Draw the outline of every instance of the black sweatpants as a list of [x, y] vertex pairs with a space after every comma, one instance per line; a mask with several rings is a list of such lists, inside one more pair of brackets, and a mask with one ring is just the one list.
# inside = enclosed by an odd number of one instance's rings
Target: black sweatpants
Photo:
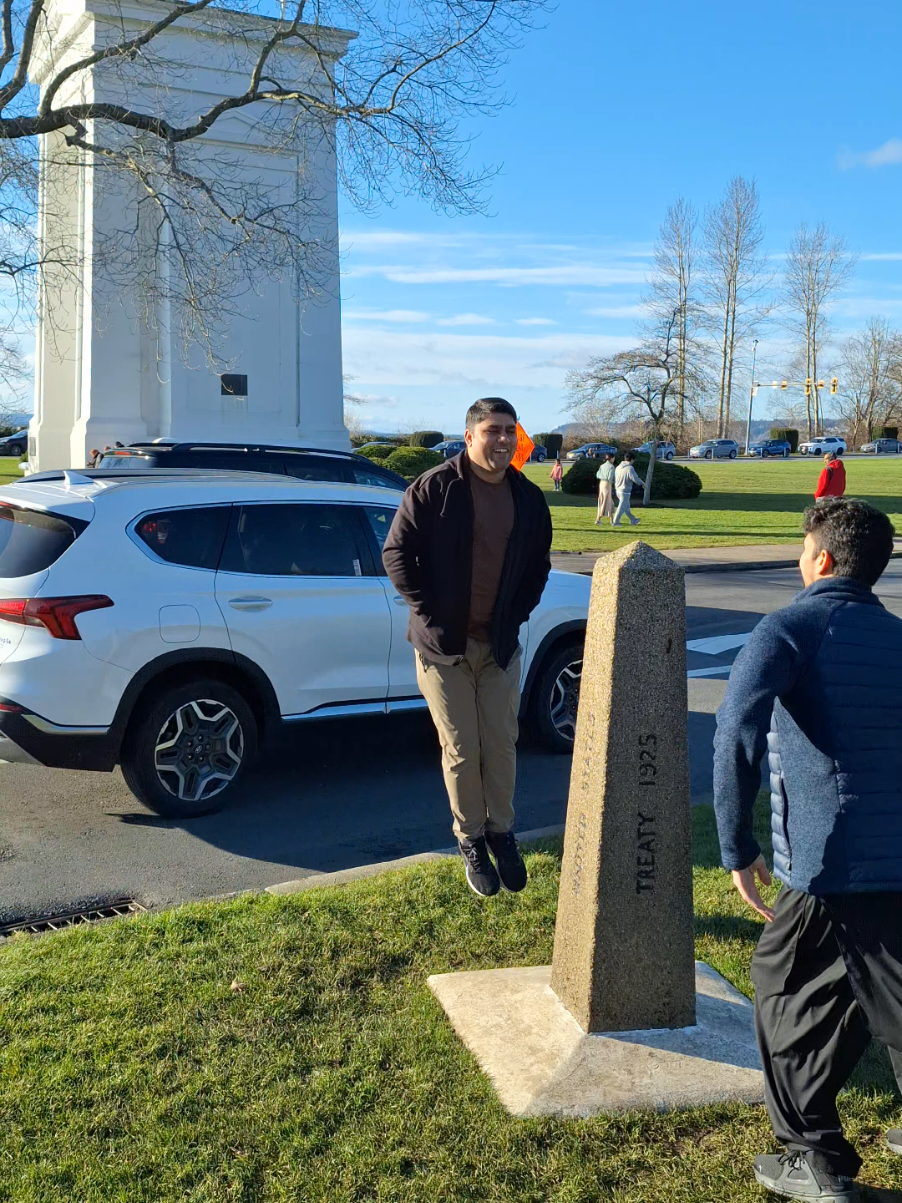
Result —
[[785, 887], [777, 899], [775, 920], [766, 926], [752, 962], [757, 1036], [763, 1064], [768, 1112], [777, 1138], [791, 1151], [813, 1151], [822, 1170], [855, 1177], [862, 1162], [843, 1134], [835, 1102], [872, 1036], [888, 1047], [896, 1076], [902, 1090], [902, 893], [845, 894], [817, 897]]

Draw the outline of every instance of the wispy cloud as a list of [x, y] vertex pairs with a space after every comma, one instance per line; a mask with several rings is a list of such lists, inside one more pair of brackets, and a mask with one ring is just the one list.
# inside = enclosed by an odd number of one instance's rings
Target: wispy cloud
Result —
[[647, 316], [646, 311], [640, 303], [631, 305], [591, 308], [584, 311], [587, 315], [604, 317], [614, 319], [634, 319]]
[[532, 285], [556, 287], [581, 286], [606, 287], [621, 285], [639, 285], [645, 282], [645, 271], [624, 266], [603, 266], [583, 263], [535, 267], [521, 267], [502, 265], [466, 268], [440, 267], [417, 267], [394, 265], [363, 265], [349, 269], [345, 277], [365, 277], [379, 275], [394, 283], [419, 285], [430, 284], [491, 283], [509, 287]]
[[516, 319], [516, 324], [522, 326], [528, 327], [547, 326], [558, 324], [552, 319], [541, 317], [529, 317], [531, 318]]
[[440, 326], [452, 327], [483, 326], [496, 325], [497, 323], [495, 319], [491, 317], [474, 313], [463, 313], [444, 318], [438, 319], [436, 324]]
[[843, 147], [837, 156], [837, 167], [841, 170], [848, 170], [856, 167], [875, 168], [902, 163], [902, 139], [896, 138], [891, 138], [878, 147], [870, 151], [856, 152], [847, 147]]
[[423, 323], [430, 320], [430, 314], [421, 311], [404, 309], [394, 309], [390, 310], [346, 310], [343, 314], [344, 319], [354, 321], [377, 321], [402, 324]]

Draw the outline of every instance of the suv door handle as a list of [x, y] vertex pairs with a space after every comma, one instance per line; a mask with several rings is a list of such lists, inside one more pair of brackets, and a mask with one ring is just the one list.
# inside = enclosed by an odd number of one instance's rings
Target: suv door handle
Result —
[[393, 603], [399, 606], [406, 606], [407, 604], [404, 598], [400, 596], [394, 596], [392, 599]]
[[271, 599], [261, 596], [247, 596], [230, 599], [228, 604], [235, 609], [245, 611], [260, 611], [268, 608], [273, 604]]

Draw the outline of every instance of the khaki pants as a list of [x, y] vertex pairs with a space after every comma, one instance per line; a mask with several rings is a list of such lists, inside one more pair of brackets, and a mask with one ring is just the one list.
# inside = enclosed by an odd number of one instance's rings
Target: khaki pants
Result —
[[513, 798], [515, 784], [521, 657], [518, 650], [506, 671], [498, 668], [489, 645], [469, 638], [465, 657], [458, 665], [444, 665], [429, 661], [417, 652], [417, 679], [435, 724], [442, 749], [442, 767], [454, 821], [453, 830], [458, 839], [475, 839], [487, 831], [503, 833], [512, 829], [514, 819]]

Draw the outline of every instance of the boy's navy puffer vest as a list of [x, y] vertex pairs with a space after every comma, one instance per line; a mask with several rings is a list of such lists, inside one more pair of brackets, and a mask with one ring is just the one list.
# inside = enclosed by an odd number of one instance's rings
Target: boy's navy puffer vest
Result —
[[902, 890], [902, 621], [888, 612], [868, 587], [848, 578], [828, 578], [805, 589], [789, 607], [763, 618], [735, 663], [726, 696], [718, 715], [715, 742], [715, 799], [724, 863], [729, 868], [745, 868], [761, 851], [751, 834], [751, 808], [760, 784], [760, 764], [766, 741], [769, 757], [775, 875], [789, 886], [815, 894]]

